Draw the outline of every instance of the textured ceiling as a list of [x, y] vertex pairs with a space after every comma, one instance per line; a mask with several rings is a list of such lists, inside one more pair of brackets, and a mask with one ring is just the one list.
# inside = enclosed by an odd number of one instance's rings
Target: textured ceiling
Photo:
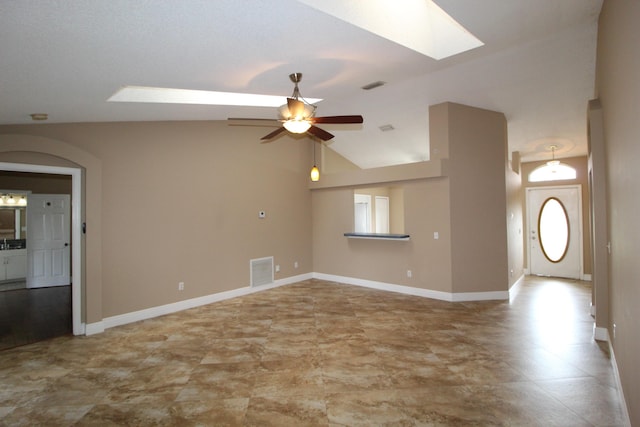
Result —
[[[520, 151], [524, 161], [549, 158], [548, 145], [558, 145], [557, 157], [586, 155], [586, 104], [594, 95], [597, 18], [603, 0], [435, 0], [438, 5], [486, 44], [479, 48], [437, 61], [293, 0], [82, 0], [0, 0], [0, 124], [31, 123], [30, 113], [49, 113], [49, 123], [160, 120], [224, 120], [229, 117], [276, 118], [274, 108], [180, 105], [107, 103], [107, 99], [121, 86], [131, 85], [288, 95], [293, 89], [287, 75], [293, 72], [305, 73], [300, 87], [303, 96], [324, 99], [318, 106], [318, 115], [363, 114], [364, 126], [322, 126], [336, 135], [330, 147], [362, 167], [373, 167], [428, 159], [428, 105], [449, 101], [505, 112], [508, 122], [510, 151]], [[387, 84], [371, 91], [362, 91], [361, 86], [380, 80]], [[394, 130], [383, 133], [378, 127], [393, 124]]]

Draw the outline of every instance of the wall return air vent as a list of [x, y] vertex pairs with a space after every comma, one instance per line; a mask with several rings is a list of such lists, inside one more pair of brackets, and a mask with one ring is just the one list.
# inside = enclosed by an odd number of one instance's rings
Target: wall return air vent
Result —
[[263, 257], [265, 258], [254, 259], [250, 260], [250, 286], [255, 287], [274, 283], [274, 278], [273, 257]]

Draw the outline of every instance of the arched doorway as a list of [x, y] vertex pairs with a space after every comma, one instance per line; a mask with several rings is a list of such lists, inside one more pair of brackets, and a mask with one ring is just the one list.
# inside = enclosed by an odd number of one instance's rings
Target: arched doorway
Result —
[[75, 278], [75, 301], [73, 317], [73, 331], [74, 335], [101, 333], [104, 329], [102, 307], [102, 230], [101, 222], [102, 210], [102, 163], [100, 159], [76, 145], [62, 141], [36, 135], [20, 134], [0, 134], [0, 161], [2, 166], [14, 171], [54, 173], [61, 172], [72, 175], [72, 196], [78, 203], [72, 208], [72, 232], [77, 240], [72, 242], [75, 249], [72, 253], [72, 274]]
[[71, 176], [72, 182], [71, 207], [71, 267], [73, 279], [71, 289], [72, 311], [72, 330], [74, 335], [80, 335], [85, 333], [84, 324], [82, 320], [83, 282], [82, 242], [81, 237], [83, 232], [82, 217], [82, 170], [78, 168], [38, 165], [18, 163], [8, 163], [0, 162], [0, 170], [6, 171], [66, 175]]

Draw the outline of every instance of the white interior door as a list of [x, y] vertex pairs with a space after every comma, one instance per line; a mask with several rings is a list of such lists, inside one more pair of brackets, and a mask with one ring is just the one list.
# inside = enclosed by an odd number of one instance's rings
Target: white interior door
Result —
[[534, 188], [527, 188], [527, 211], [529, 262], [530, 274], [578, 279], [581, 279], [582, 255], [582, 227], [581, 186], [575, 186]]
[[389, 197], [383, 196], [375, 196], [375, 233], [389, 233]]
[[354, 194], [354, 231], [357, 233], [371, 233], [371, 196], [362, 194]]
[[57, 195], [31, 194], [28, 199], [27, 216], [27, 288], [70, 285], [71, 281], [70, 270], [70, 195]]

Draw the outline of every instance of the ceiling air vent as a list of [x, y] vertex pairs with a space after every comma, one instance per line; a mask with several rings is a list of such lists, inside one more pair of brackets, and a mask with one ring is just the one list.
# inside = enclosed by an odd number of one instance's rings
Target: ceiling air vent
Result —
[[362, 87], [363, 90], [370, 90], [384, 85], [386, 83], [382, 81], [377, 81], [368, 84]]
[[379, 127], [379, 129], [383, 132], [391, 131], [395, 129], [392, 124], [387, 124]]

